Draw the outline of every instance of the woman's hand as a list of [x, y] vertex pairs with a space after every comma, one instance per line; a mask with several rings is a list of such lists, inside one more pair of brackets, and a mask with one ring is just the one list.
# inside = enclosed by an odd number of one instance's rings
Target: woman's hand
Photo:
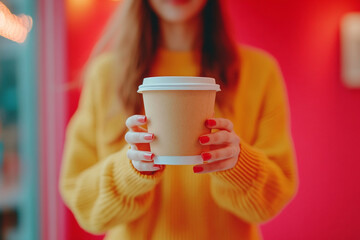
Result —
[[200, 135], [199, 140], [200, 144], [205, 145], [210, 145], [211, 150], [207, 152], [203, 152], [201, 155], [204, 161], [204, 164], [195, 166], [193, 169], [194, 173], [206, 173], [220, 171], [230, 169], [236, 165], [240, 151], [240, 139], [238, 135], [233, 131], [233, 124], [230, 120], [221, 118], [213, 118], [211, 119], [207, 119], [205, 123], [206, 127], [213, 129], [219, 129], [219, 131], [201, 136]]
[[153, 160], [155, 155], [150, 152], [150, 147], [149, 143], [154, 140], [154, 134], [146, 132], [147, 130], [139, 126], [146, 124], [147, 120], [145, 115], [133, 115], [127, 119], [126, 124], [129, 130], [126, 134], [125, 137], [126, 142], [130, 144], [131, 148], [127, 153], [128, 158], [132, 161], [133, 166], [139, 171], [143, 172], [156, 171], [161, 169], [160, 165], [155, 165]]

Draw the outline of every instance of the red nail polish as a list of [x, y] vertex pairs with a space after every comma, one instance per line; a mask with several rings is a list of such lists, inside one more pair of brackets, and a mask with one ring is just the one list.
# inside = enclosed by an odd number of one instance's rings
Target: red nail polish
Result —
[[156, 164], [152, 165], [155, 167], [153, 168], [161, 168], [161, 165]]
[[194, 166], [193, 168], [193, 172], [196, 173], [202, 172], [204, 170], [203, 167], [199, 166]]
[[199, 142], [202, 144], [208, 143], [210, 139], [208, 136], [202, 136], [200, 137], [199, 138]]
[[204, 162], [205, 161], [210, 160], [212, 156], [211, 155], [210, 153], [204, 152], [205, 153], [201, 153], [201, 156]]
[[143, 123], [145, 123], [147, 120], [146, 116], [141, 116], [139, 117], [138, 118], [138, 122]]
[[216, 125], [216, 121], [212, 119], [208, 119], [205, 121], [205, 125], [209, 127], [212, 127]]
[[146, 134], [144, 137], [145, 140], [152, 140], [154, 138], [154, 134]]
[[145, 159], [149, 160], [153, 160], [153, 159], [155, 155], [152, 153], [145, 153], [144, 155]]

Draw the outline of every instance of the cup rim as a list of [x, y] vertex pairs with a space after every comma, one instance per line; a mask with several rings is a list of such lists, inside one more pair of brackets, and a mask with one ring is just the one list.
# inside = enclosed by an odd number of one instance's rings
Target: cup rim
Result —
[[220, 85], [216, 83], [214, 78], [206, 77], [179, 76], [162, 76], [158, 77], [150, 77], [144, 78], [142, 86], [141, 84], [136, 92], [141, 93], [145, 91], [164, 90], [208, 90], [221, 91]]

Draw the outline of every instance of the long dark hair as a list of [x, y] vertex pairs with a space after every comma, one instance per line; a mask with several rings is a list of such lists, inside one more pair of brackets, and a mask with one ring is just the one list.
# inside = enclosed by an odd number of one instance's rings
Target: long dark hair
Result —
[[[148, 0], [125, 0], [110, 20], [105, 32], [102, 38], [94, 49], [93, 56], [97, 55], [107, 47], [114, 51], [116, 56], [114, 76], [117, 86], [121, 106], [130, 114], [140, 113], [142, 107], [142, 102], [141, 98], [137, 92], [138, 85], [140, 85], [144, 77], [148, 76], [154, 58], [158, 47], [157, 42], [159, 34], [159, 21], [157, 16], [149, 4]], [[239, 74], [239, 63], [238, 50], [235, 43], [227, 30], [219, 0], [208, 0], [202, 12], [203, 21], [203, 32], [201, 41], [200, 58], [200, 75], [215, 78], [222, 87], [224, 96], [227, 89], [236, 84]], [[221, 102], [221, 97], [218, 102]]]

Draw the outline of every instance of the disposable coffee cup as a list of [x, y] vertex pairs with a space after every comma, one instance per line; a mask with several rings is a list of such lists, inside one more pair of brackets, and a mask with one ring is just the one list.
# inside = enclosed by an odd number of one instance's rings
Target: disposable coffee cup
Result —
[[139, 86], [138, 93], [142, 93], [145, 111], [148, 120], [147, 125], [149, 132], [154, 133], [155, 137], [154, 141], [150, 143], [151, 151], [155, 154], [154, 163], [164, 165], [193, 165], [202, 163], [201, 152], [209, 150], [208, 146], [202, 146], [197, 139], [202, 135], [210, 133], [211, 130], [205, 126], [205, 120], [214, 116], [214, 109], [216, 92], [220, 90], [220, 86], [215, 83], [215, 79], [204, 77], [150, 77], [143, 80], [143, 84]]

